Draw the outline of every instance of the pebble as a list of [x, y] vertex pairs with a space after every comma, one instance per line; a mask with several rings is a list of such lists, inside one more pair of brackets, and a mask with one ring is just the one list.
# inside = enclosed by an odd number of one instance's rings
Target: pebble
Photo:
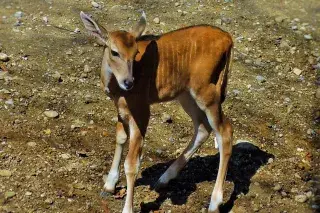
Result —
[[245, 62], [247, 64], [251, 64], [252, 62], [252, 60], [250, 59], [246, 59]]
[[299, 75], [302, 73], [302, 70], [298, 69], [299, 68], [294, 68], [293, 71], [294, 74]]
[[55, 118], [59, 116], [58, 112], [50, 110], [47, 111], [46, 112], [45, 110], [44, 115], [50, 118]]
[[180, 2], [176, 2], [175, 5], [176, 7], [180, 6]]
[[216, 19], [215, 22], [216, 25], [222, 25], [222, 20], [220, 19]]
[[75, 120], [71, 126], [71, 129], [74, 130], [74, 129], [83, 127], [85, 125], [84, 122], [81, 121], [77, 119], [78, 120]]
[[60, 80], [61, 78], [61, 74], [60, 73], [56, 71], [53, 75], [52, 73], [52, 77], [55, 79]]
[[305, 195], [296, 195], [295, 197], [295, 201], [300, 202], [298, 203], [303, 203], [307, 201], [308, 197]]
[[8, 55], [4, 53], [0, 53], [0, 61], [6, 62], [10, 60], [9, 59]]
[[14, 105], [14, 103], [12, 99], [7, 99], [9, 100], [5, 101], [5, 104], [8, 105]]
[[66, 51], [66, 55], [72, 55], [72, 50], [70, 49]]
[[10, 177], [12, 174], [12, 172], [8, 170], [0, 170], [0, 176], [3, 177]]
[[91, 70], [90, 66], [86, 64], [85, 66], [84, 64], [84, 71], [85, 73], [89, 73]]
[[27, 196], [31, 196], [32, 194], [33, 193], [28, 191], [24, 194]]
[[166, 113], [165, 112], [162, 116], [162, 122], [165, 123], [172, 123], [172, 119], [170, 115]]
[[48, 198], [45, 200], [46, 205], [47, 204], [53, 204], [54, 202], [52, 199]]
[[160, 23], [160, 19], [157, 17], [153, 19], [153, 21], [155, 24], [159, 24]]
[[316, 95], [315, 93], [316, 98], [320, 99], [320, 87], [318, 87], [316, 91]]
[[93, 102], [92, 96], [90, 94], [86, 94], [88, 95], [85, 95], [85, 103], [88, 104]]
[[66, 159], [70, 159], [71, 157], [71, 155], [66, 153], [64, 153], [60, 155], [61, 158]]
[[281, 40], [281, 42], [279, 46], [281, 47], [279, 48], [288, 49], [286, 50], [290, 49], [290, 45], [288, 44], [289, 43], [284, 40]]
[[37, 144], [34, 142], [28, 142], [27, 145], [31, 147], [35, 147]]
[[233, 91], [234, 95], [236, 95], [236, 96], [240, 94], [241, 92], [239, 90], [235, 89]]
[[187, 15], [188, 12], [186, 11], [182, 11], [182, 14], [180, 15], [184, 16]]
[[80, 33], [80, 29], [78, 28], [77, 27], [74, 31], [74, 33]]
[[304, 38], [307, 40], [312, 40], [313, 39], [311, 35], [310, 34], [306, 34], [305, 36], [304, 34]]
[[257, 77], [256, 75], [256, 79], [259, 83], [263, 83], [267, 81], [266, 80], [263, 76], [259, 75]]
[[92, 0], [91, 5], [95, 8], [100, 8], [100, 6], [97, 2], [93, 1]]
[[13, 197], [17, 194], [13, 191], [8, 191], [6, 192], [5, 193], [5, 199], [8, 199]]
[[275, 186], [273, 188], [274, 191], [280, 191], [282, 188], [283, 187], [279, 184], [275, 184]]
[[273, 158], [269, 158], [268, 160], [268, 164], [270, 164], [274, 162], [274, 159]]
[[279, 23], [283, 22], [286, 18], [287, 17], [281, 16], [277, 16], [275, 19], [276, 22]]
[[23, 15], [23, 12], [22, 11], [18, 11], [14, 14], [14, 18], [15, 17], [19, 19], [21, 19]]

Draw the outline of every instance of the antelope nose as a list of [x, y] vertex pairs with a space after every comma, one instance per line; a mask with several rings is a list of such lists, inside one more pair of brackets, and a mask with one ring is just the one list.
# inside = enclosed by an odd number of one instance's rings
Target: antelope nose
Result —
[[128, 91], [129, 90], [132, 89], [133, 85], [133, 81], [127, 80], [125, 80], [124, 83], [124, 85]]

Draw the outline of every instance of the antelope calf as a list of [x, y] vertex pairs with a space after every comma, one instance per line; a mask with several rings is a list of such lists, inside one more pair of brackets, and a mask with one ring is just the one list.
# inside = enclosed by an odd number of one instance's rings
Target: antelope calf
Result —
[[214, 130], [220, 153], [220, 160], [218, 174], [211, 198], [209, 212], [219, 212], [218, 207], [223, 201], [223, 186], [225, 179], [229, 160], [232, 150], [232, 127], [230, 122], [223, 113], [221, 105], [226, 96], [227, 76], [230, 68], [233, 43], [230, 35], [218, 28], [206, 25], [193, 26], [173, 31], [160, 36], [142, 35], [146, 25], [146, 17], [143, 12], [140, 20], [130, 33], [122, 30], [110, 32], [106, 30], [82, 11], [80, 15], [86, 29], [105, 47], [101, 72], [101, 84], [104, 90], [113, 100], [118, 112], [118, 120], [116, 128], [116, 148], [110, 172], [105, 179], [104, 190], [113, 193], [119, 178], [119, 167], [124, 144], [129, 142], [129, 149], [124, 164], [127, 183], [127, 194], [123, 213], [133, 213], [133, 207], [134, 185], [139, 169], [143, 144], [150, 115], [150, 104], [177, 99], [185, 111], [192, 119], [194, 127], [194, 135], [192, 140], [183, 152], [172, 164], [159, 179], [156, 186], [163, 187], [167, 185], [169, 181], [176, 177], [191, 157], [209, 136], [212, 130]]

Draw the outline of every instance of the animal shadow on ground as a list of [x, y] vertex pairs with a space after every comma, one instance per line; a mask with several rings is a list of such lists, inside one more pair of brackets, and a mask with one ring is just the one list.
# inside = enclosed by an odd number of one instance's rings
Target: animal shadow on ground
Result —
[[[192, 158], [181, 172], [176, 179], [170, 181], [167, 187], [158, 191], [159, 197], [154, 201], [147, 203], [141, 203], [141, 211], [146, 213], [151, 211], [158, 210], [163, 202], [167, 199], [170, 199], [174, 205], [180, 205], [185, 204], [190, 194], [197, 190], [196, 184], [206, 181], [212, 181], [213, 185], [217, 175], [219, 162], [219, 153], [213, 156], [199, 157], [199, 156]], [[244, 143], [239, 143], [233, 146], [233, 153], [229, 165], [227, 177], [227, 181], [234, 182], [234, 188], [229, 200], [220, 207], [220, 212], [228, 212], [231, 210], [238, 195], [242, 193], [247, 194], [249, 190], [250, 182], [251, 177], [256, 173], [259, 168], [267, 163], [269, 158], [274, 158], [273, 155], [263, 151], [251, 143], [243, 142]], [[136, 181], [136, 185], [149, 185], [151, 189], [161, 175], [171, 164], [174, 160], [168, 161], [170, 162], [156, 164], [142, 171], [142, 177]], [[229, 196], [226, 193], [225, 196]]]

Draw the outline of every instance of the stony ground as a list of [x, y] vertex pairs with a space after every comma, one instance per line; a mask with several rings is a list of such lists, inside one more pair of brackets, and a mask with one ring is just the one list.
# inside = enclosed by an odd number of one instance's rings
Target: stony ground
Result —
[[[137, 0], [133, 1], [99, 1], [95, 2], [80, 0], [71, 1], [57, 0], [0, 0], [0, 208], [0, 212], [108, 212], [120, 212], [124, 202], [125, 180], [122, 174], [117, 195], [105, 198], [100, 197], [103, 176], [110, 168], [114, 147], [116, 111], [112, 103], [98, 87], [102, 49], [85, 35], [79, 16], [81, 10], [90, 13], [110, 30], [117, 29], [129, 29], [139, 17], [141, 9], [146, 10], [148, 21], [147, 33], [159, 34], [185, 26], [203, 23], [215, 25], [231, 33], [235, 43], [234, 65], [228, 88], [228, 97], [223, 107], [227, 115], [232, 119], [235, 131], [234, 152], [228, 173], [222, 212], [320, 212], [319, 136], [320, 108], [320, 4], [318, 0], [256, 1], [252, 0], [242, 1], [168, 1]], [[205, 212], [217, 173], [218, 155], [213, 146], [212, 138], [201, 148], [178, 178], [170, 183], [167, 189], [159, 193], [149, 189], [173, 159], [177, 157], [191, 139], [193, 131], [190, 119], [175, 102], [153, 106], [151, 119], [144, 149], [144, 159], [137, 183], [135, 197], [135, 212]]]

